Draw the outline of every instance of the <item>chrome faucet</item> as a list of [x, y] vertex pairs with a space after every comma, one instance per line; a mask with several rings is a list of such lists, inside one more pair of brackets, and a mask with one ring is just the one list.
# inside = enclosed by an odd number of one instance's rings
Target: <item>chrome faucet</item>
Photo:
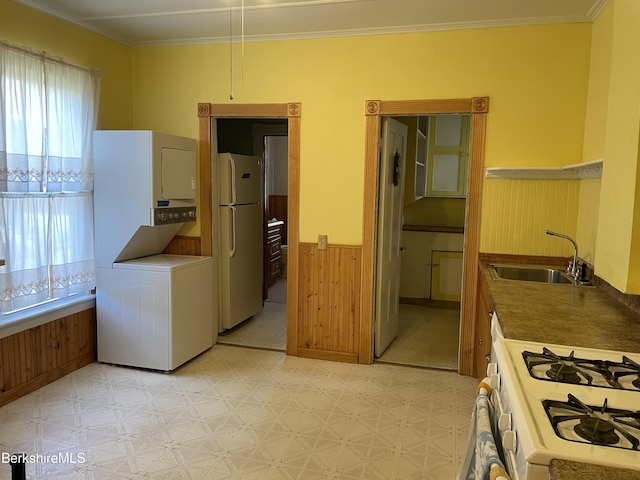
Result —
[[578, 247], [576, 242], [569, 236], [552, 231], [548, 230], [544, 230], [546, 235], [556, 236], [565, 239], [569, 241], [573, 244], [574, 250], [573, 260], [569, 264], [567, 270], [567, 274], [573, 278], [576, 282], [580, 279], [581, 271], [578, 265]]

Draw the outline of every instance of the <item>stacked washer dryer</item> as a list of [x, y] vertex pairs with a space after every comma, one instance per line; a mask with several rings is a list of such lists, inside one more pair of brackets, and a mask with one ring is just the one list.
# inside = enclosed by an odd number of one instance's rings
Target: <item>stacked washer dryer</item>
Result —
[[98, 360], [103, 362], [166, 371], [171, 371], [212, 346], [217, 338], [217, 320], [214, 316], [213, 301], [213, 267], [211, 257], [167, 255], [161, 253], [185, 222], [196, 221], [196, 140], [150, 131], [95, 131], [94, 136], [94, 197]]

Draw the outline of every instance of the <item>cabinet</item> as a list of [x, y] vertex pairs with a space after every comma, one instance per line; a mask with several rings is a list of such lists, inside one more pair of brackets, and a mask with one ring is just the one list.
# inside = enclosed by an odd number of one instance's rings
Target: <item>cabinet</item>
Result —
[[478, 276], [476, 315], [475, 344], [475, 376], [480, 379], [485, 377], [491, 353], [491, 319], [494, 308], [494, 304], [490, 295], [487, 283], [481, 271], [479, 271]]
[[461, 298], [462, 275], [463, 265], [463, 251], [432, 251], [432, 258], [431, 281], [431, 299], [436, 300], [442, 300], [460, 302]]
[[[402, 246], [406, 249], [401, 257], [400, 284], [400, 297], [414, 299], [423, 299], [432, 298], [432, 278], [437, 275], [437, 281], [440, 282], [441, 274], [448, 278], [458, 277], [458, 288], [460, 288], [462, 280], [462, 261], [459, 260], [460, 273], [450, 274], [450, 259], [445, 259], [445, 268], [441, 273], [438, 266], [438, 272], [434, 274], [433, 267], [434, 253], [437, 264], [442, 265], [438, 260], [442, 255], [456, 254], [460, 259], [465, 237], [462, 233], [451, 233], [432, 231], [418, 231], [402, 230]], [[455, 289], [448, 280], [445, 280], [447, 290]], [[440, 286], [435, 290], [440, 293]], [[459, 297], [454, 301], [460, 301]]]
[[435, 115], [429, 117], [426, 164], [427, 164], [426, 191], [426, 196], [445, 196], [464, 197], [466, 193], [466, 186], [469, 150], [470, 115]]
[[282, 238], [281, 229], [284, 223], [285, 222], [280, 221], [268, 223], [266, 257], [267, 277], [267, 285], [270, 286], [276, 283], [278, 277], [281, 271], [281, 254]]

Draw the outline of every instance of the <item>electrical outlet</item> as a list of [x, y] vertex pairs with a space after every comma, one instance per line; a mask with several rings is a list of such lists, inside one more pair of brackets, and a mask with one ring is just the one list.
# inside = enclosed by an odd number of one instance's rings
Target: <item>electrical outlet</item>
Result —
[[318, 249], [319, 249], [323, 250], [327, 248], [327, 235], [318, 235]]

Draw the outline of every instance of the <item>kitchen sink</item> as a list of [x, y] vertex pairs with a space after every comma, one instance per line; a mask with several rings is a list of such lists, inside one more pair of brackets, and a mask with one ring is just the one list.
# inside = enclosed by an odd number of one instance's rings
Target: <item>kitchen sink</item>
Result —
[[519, 281], [559, 284], [575, 284], [574, 280], [566, 274], [564, 270], [556, 267], [539, 265], [490, 264], [491, 273], [494, 278]]

